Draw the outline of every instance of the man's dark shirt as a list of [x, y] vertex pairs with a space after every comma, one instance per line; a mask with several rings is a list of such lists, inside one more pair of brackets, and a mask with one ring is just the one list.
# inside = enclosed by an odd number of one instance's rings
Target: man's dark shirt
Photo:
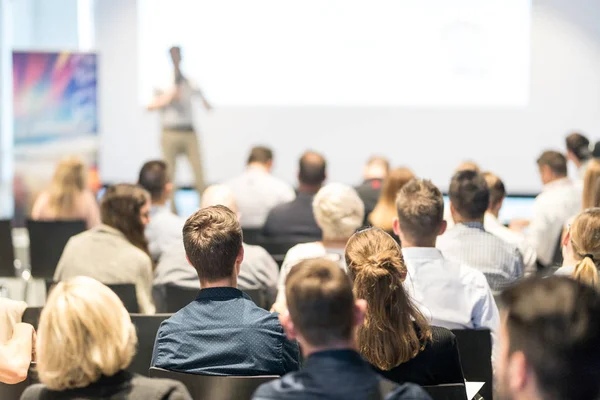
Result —
[[316, 241], [322, 239], [322, 234], [321, 230], [317, 224], [313, 214], [312, 203], [314, 197], [314, 193], [299, 192], [295, 200], [277, 206], [270, 211], [264, 226], [263, 232], [266, 237], [272, 238], [282, 242], [303, 242]]
[[364, 221], [365, 225], [368, 225], [367, 219], [369, 215], [374, 209], [378, 201], [381, 191], [383, 180], [381, 179], [368, 179], [370, 180], [365, 180], [362, 184], [356, 187], [356, 191], [363, 202], [365, 207]]
[[299, 368], [299, 351], [297, 343], [287, 339], [276, 313], [271, 313], [259, 307], [244, 292], [231, 287], [219, 287], [199, 290], [199, 296], [191, 303], [162, 323], [157, 334], [152, 360], [152, 366], [174, 371], [207, 375], [253, 376], [260, 375], [283, 375]]
[[[253, 400], [298, 400], [325, 399], [362, 400], [381, 399], [378, 395], [380, 378], [362, 358], [357, 352], [350, 350], [329, 350], [311, 354], [306, 361], [305, 366], [302, 370], [287, 375], [280, 379], [261, 385], [253, 396]], [[386, 400], [430, 400], [429, 396], [418, 386], [411, 384], [404, 384], [396, 387], [391, 393], [386, 396]]]

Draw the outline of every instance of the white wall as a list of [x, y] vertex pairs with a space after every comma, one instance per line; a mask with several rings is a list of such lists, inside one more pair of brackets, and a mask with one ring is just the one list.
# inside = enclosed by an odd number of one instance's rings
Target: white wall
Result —
[[[209, 115], [198, 114], [209, 182], [221, 180], [240, 172], [250, 145], [267, 143], [276, 150], [276, 173], [291, 182], [295, 181], [297, 158], [306, 147], [321, 151], [329, 158], [329, 180], [354, 183], [360, 180], [361, 163], [372, 153], [387, 155], [395, 165], [409, 165], [419, 175], [431, 178], [442, 187], [446, 187], [454, 167], [466, 157], [501, 175], [511, 192], [534, 192], [539, 190], [535, 159], [544, 148], [562, 149], [565, 134], [572, 129], [583, 130], [594, 140], [600, 139], [600, 27], [597, 22], [600, 6], [598, 0], [534, 0], [532, 31], [531, 104], [523, 109], [444, 109], [299, 107], [295, 108], [218, 108]], [[96, 3], [96, 44], [100, 54], [101, 172], [105, 180], [110, 182], [135, 179], [139, 167], [146, 159], [160, 156], [157, 116], [144, 112], [138, 101], [137, 26], [136, 0], [103, 0]], [[191, 182], [189, 170], [183, 170], [178, 179], [182, 184]]]

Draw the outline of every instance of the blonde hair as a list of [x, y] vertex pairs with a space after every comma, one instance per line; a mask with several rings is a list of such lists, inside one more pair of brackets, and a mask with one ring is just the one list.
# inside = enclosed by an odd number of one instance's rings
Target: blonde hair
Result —
[[358, 329], [357, 340], [360, 352], [367, 361], [381, 370], [389, 370], [415, 357], [432, 338], [431, 329], [426, 319], [413, 303], [403, 286], [407, 271], [399, 246], [391, 236], [379, 228], [371, 228], [354, 234], [349, 240], [346, 247], [345, 256], [349, 274], [353, 282], [355, 298], [367, 300], [368, 306], [364, 325]]
[[49, 198], [49, 208], [56, 218], [73, 218], [76, 207], [77, 196], [85, 190], [86, 186], [86, 169], [84, 163], [80, 158], [74, 156], [65, 158], [59, 162], [54, 173], [48, 192]]
[[404, 185], [416, 177], [410, 169], [402, 167], [392, 170], [384, 181], [381, 193], [377, 203], [374, 209], [368, 217], [369, 222], [374, 226], [390, 232], [393, 230], [392, 221], [397, 216], [396, 201], [397, 195]]
[[59, 283], [50, 293], [40, 318], [37, 341], [37, 365], [40, 381], [50, 389], [59, 391], [68, 389], [85, 387], [97, 381], [102, 375], [111, 376], [128, 367], [134, 355], [137, 342], [136, 332], [128, 313], [115, 293], [99, 282], [89, 277], [77, 277]]
[[332, 183], [321, 188], [314, 198], [312, 206], [314, 215], [317, 222], [323, 233], [323, 238], [331, 240], [345, 240], [351, 236], [362, 224], [364, 217], [364, 204], [354, 189], [349, 186], [338, 183]]
[[595, 287], [599, 287], [598, 266], [600, 259], [600, 208], [588, 208], [578, 215], [571, 226], [570, 231], [570, 240], [574, 254], [580, 260], [575, 267], [572, 277], [576, 280]]
[[584, 210], [588, 208], [600, 206], [600, 161], [596, 159], [592, 159], [588, 162], [583, 181], [584, 185], [583, 186], [582, 209]]

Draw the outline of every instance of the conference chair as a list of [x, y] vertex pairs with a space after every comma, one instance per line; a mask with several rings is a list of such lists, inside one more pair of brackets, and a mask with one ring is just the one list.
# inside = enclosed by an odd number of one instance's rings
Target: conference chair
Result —
[[[109, 284], [103, 283], [115, 293], [123, 303], [126, 309], [130, 313], [139, 313], [139, 305], [136, 292], [135, 286], [133, 283]], [[51, 280], [45, 280], [46, 287], [46, 291], [47, 297], [50, 292], [57, 283]]]
[[31, 277], [35, 278], [52, 279], [65, 246], [71, 237], [86, 230], [86, 222], [81, 220], [63, 221], [37, 221], [28, 219], [26, 225], [29, 233], [30, 251]]
[[12, 224], [10, 220], [0, 220], [0, 277], [15, 277], [14, 258], [14, 250], [12, 236]]
[[[24, 312], [22, 318], [22, 322], [32, 325], [37, 331], [40, 317], [43, 307], [27, 307]], [[0, 396], [0, 400], [4, 397]]]
[[246, 243], [252, 245], [260, 245], [263, 241], [264, 243], [265, 239], [262, 233], [262, 228], [243, 228], [243, 237], [244, 243]]
[[434, 400], [467, 400], [466, 388], [464, 384], [442, 384], [444, 385], [427, 386], [423, 386], [423, 388], [430, 396]]
[[197, 298], [200, 288], [192, 288], [180, 286], [172, 284], [164, 284], [165, 302], [165, 307], [163, 311], [167, 313], [175, 313], [186, 306], [190, 303]]
[[489, 329], [454, 329], [452, 331], [456, 338], [464, 376], [467, 381], [478, 382], [485, 382], [479, 393], [486, 399], [493, 399], [493, 373], [491, 360], [492, 348], [491, 333]]
[[152, 367], [149, 371], [149, 376], [155, 378], [164, 378], [177, 380], [185, 385], [194, 399], [228, 400], [232, 399], [241, 400], [250, 400], [252, 395], [261, 384], [280, 378], [277, 376], [218, 376], [198, 375], [176, 372]]
[[135, 314], [130, 315], [133, 324], [136, 328], [138, 339], [137, 351], [130, 365], [127, 370], [132, 373], [136, 373], [141, 375], [148, 376], [148, 371], [151, 366], [151, 362], [156, 336], [161, 323], [173, 314], [157, 314], [153, 315]]

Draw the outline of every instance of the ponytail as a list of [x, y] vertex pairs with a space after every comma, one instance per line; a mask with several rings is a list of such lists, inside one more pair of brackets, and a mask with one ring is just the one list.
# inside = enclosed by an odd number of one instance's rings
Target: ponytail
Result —
[[581, 261], [577, 264], [571, 278], [591, 286], [595, 287], [599, 287], [599, 276], [597, 267], [591, 255], [585, 255]]

